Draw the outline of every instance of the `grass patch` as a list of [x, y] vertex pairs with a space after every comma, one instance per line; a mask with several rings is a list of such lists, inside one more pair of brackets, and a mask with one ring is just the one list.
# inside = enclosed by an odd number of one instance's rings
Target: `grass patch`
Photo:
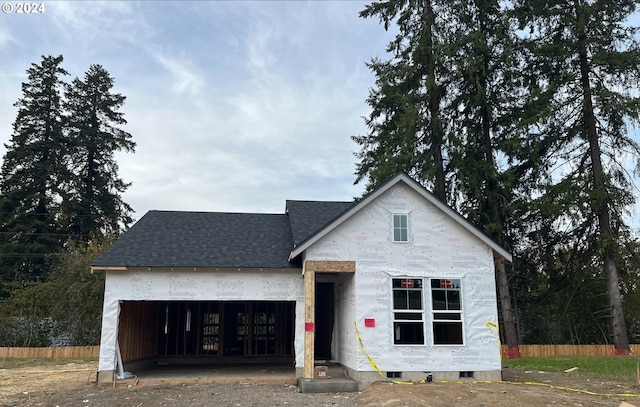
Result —
[[591, 357], [563, 356], [555, 356], [557, 357], [539, 358], [527, 357], [512, 359], [504, 359], [502, 362], [503, 367], [508, 367], [526, 370], [552, 372], [561, 372], [574, 367], [578, 367], [577, 373], [583, 376], [595, 378], [602, 380], [613, 381], [623, 384], [631, 385], [636, 383], [636, 368], [637, 358], [634, 356], [613, 356]]
[[63, 359], [35, 358], [0, 358], [0, 369], [7, 369], [40, 366], [46, 366], [65, 365], [71, 363], [84, 363], [95, 362], [96, 358], [85, 358]]

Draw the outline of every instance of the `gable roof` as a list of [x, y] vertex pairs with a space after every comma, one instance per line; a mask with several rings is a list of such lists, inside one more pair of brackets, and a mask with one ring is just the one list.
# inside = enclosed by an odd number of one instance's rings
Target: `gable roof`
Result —
[[293, 238], [293, 248], [307, 239], [354, 204], [354, 202], [316, 201], [304, 201], [286, 200], [286, 212], [289, 216]]
[[490, 247], [496, 257], [512, 261], [511, 254], [505, 250], [421, 185], [404, 173], [399, 173], [360, 200], [353, 202], [286, 200], [286, 214], [217, 213], [212, 212], [149, 211], [92, 263], [92, 269], [128, 267], [210, 267], [233, 268], [299, 268], [298, 256], [365, 206], [398, 183], [404, 183]]
[[171, 266], [249, 268], [292, 268], [297, 266], [287, 261], [293, 242], [289, 221], [286, 214], [267, 214], [155, 211], [149, 211], [110, 247], [91, 264], [95, 268], [115, 266], [136, 267]]
[[394, 176], [368, 194], [361, 200], [356, 202], [337, 217], [325, 225], [319, 230], [294, 247], [289, 256], [290, 261], [294, 259], [319, 240], [348, 219], [357, 212], [398, 183], [403, 183], [410, 187], [472, 234], [489, 246], [497, 257], [504, 259], [511, 262], [512, 258], [511, 254], [487, 236], [458, 213], [440, 200], [433, 194], [402, 171]]

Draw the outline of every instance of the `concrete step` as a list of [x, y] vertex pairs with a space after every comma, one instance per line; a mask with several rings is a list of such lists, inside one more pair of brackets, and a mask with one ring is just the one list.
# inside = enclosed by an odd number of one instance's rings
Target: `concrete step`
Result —
[[316, 361], [315, 366], [315, 379], [298, 379], [298, 385], [302, 393], [325, 393], [348, 392], [356, 392], [360, 390], [360, 383], [351, 379], [345, 374], [346, 370], [342, 365], [330, 362], [322, 362]]
[[360, 383], [350, 379], [344, 378], [314, 379], [306, 379], [300, 378], [298, 381], [298, 386], [302, 393], [328, 393], [351, 392], [358, 392], [360, 389]]

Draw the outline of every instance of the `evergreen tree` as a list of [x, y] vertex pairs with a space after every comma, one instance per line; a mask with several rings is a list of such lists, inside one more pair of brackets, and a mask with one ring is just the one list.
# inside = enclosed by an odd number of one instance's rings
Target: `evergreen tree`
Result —
[[386, 49], [394, 56], [390, 61], [382, 61], [375, 57], [367, 66], [376, 74], [376, 88], [371, 90], [367, 102], [372, 108], [371, 114], [365, 119], [369, 132], [364, 136], [354, 136], [353, 140], [361, 146], [361, 151], [355, 155], [359, 158], [356, 183], [368, 178], [367, 190], [371, 190], [398, 171], [403, 171], [432, 186], [434, 194], [442, 200], [446, 200], [445, 133], [440, 111], [443, 88], [439, 83], [439, 75], [444, 66], [438, 64], [437, 17], [431, 0], [386, 0], [374, 2], [366, 7], [359, 15], [365, 18], [377, 16], [387, 29], [393, 21], [397, 21], [399, 33]]
[[[369, 65], [376, 75], [376, 88], [371, 91], [367, 102], [373, 109], [366, 121], [370, 134], [353, 138], [361, 147], [356, 183], [368, 175], [370, 190], [398, 170], [403, 170], [433, 188], [436, 195], [461, 211], [499, 244], [509, 247], [505, 219], [512, 186], [504, 180], [510, 179], [499, 171], [496, 156], [506, 153], [501, 144], [509, 143], [509, 116], [516, 96], [512, 85], [511, 32], [498, 1], [478, 0], [471, 2], [436, 2], [431, 0], [375, 1], [360, 14], [364, 17], [378, 16], [387, 28], [395, 18], [400, 32], [387, 48], [394, 58], [386, 63], [375, 59]], [[496, 266], [505, 341], [511, 349], [519, 346], [506, 265], [499, 261]]]
[[105, 277], [105, 273], [92, 273], [89, 268], [93, 260], [105, 250], [114, 240], [113, 235], [102, 238], [96, 238], [87, 244], [71, 242], [67, 245], [65, 254], [57, 259], [52, 265], [46, 281], [15, 291], [11, 297], [0, 302], [0, 346], [51, 346], [51, 340], [57, 338], [67, 345], [75, 346], [98, 345], [100, 341], [100, 333]]
[[91, 65], [83, 80], [75, 78], [66, 90], [66, 104], [68, 129], [71, 142], [71, 161], [73, 168], [73, 178], [63, 206], [64, 216], [72, 234], [86, 240], [92, 235], [106, 235], [117, 234], [122, 227], [128, 227], [132, 222], [130, 206], [123, 201], [121, 195], [129, 185], [118, 177], [118, 166], [113, 154], [118, 151], [134, 151], [135, 145], [130, 134], [117, 126], [127, 124], [123, 114], [119, 111], [126, 98], [120, 94], [111, 92], [115, 81], [101, 65]]
[[637, 122], [640, 114], [640, 99], [636, 96], [639, 77], [640, 49], [636, 40], [637, 28], [627, 25], [628, 18], [635, 10], [636, 2], [631, 0], [564, 1], [528, 0], [515, 2], [515, 11], [529, 56], [529, 69], [523, 73], [530, 88], [528, 109], [524, 112], [529, 120], [526, 137], [534, 141], [522, 153], [539, 161], [539, 209], [548, 212], [544, 223], [560, 225], [569, 231], [564, 235], [575, 243], [595, 241], [606, 284], [612, 341], [616, 350], [628, 353], [629, 347], [618, 274], [620, 235], [626, 229], [622, 217], [623, 211], [633, 201], [628, 174], [623, 164], [627, 152], [637, 161], [640, 148], [629, 136], [628, 123]]
[[22, 84], [22, 96], [16, 103], [18, 110], [10, 142], [5, 145], [6, 150], [0, 175], [0, 261], [0, 297], [8, 295], [9, 286], [22, 285], [41, 279], [45, 274], [48, 257], [61, 252], [64, 235], [59, 232], [57, 217], [61, 187], [69, 178], [65, 156], [68, 146], [62, 123], [61, 90], [63, 84], [61, 76], [68, 74], [61, 66], [64, 57], [43, 56], [40, 64], [34, 64], [27, 70], [28, 81]]
[[[509, 147], [512, 143], [512, 128], [513, 112], [516, 108], [519, 85], [515, 79], [514, 69], [516, 62], [513, 56], [513, 33], [500, 2], [496, 0], [476, 0], [469, 2], [449, 2], [447, 48], [452, 67], [449, 93], [451, 101], [447, 109], [450, 113], [455, 143], [451, 149], [451, 165], [456, 174], [456, 190], [463, 201], [459, 206], [463, 214], [501, 246], [513, 248], [509, 235], [507, 220], [513, 198], [513, 184], [509, 172], [497, 159], [509, 160]], [[507, 264], [503, 261], [496, 261], [496, 279], [503, 325], [503, 341], [511, 350], [510, 356], [519, 357], [515, 314], [513, 308], [514, 303]]]

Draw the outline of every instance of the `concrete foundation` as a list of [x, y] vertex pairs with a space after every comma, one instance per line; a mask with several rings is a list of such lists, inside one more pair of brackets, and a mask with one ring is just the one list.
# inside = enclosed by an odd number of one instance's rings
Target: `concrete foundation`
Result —
[[452, 381], [502, 381], [502, 375], [501, 370], [495, 371], [479, 371], [469, 372], [447, 371], [441, 371], [431, 372], [427, 371], [421, 372], [393, 372], [400, 377], [388, 377], [386, 372], [382, 372], [384, 376], [376, 371], [357, 371], [347, 367], [344, 367], [347, 376], [350, 378], [363, 384], [365, 387], [374, 382], [390, 380], [397, 380], [418, 383], [423, 382]]

